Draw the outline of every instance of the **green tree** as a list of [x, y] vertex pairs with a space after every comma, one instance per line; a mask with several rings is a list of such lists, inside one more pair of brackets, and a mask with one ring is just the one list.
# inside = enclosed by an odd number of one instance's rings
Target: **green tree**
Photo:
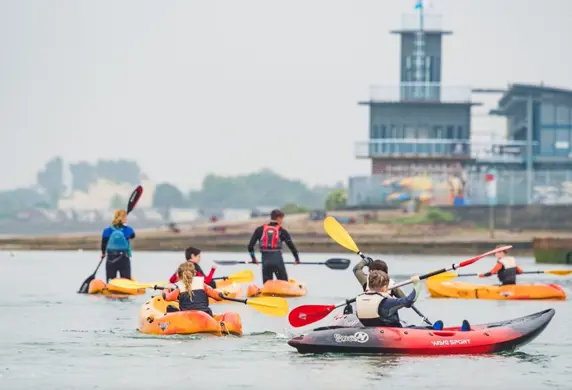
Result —
[[51, 208], [57, 208], [58, 202], [62, 198], [65, 188], [63, 181], [63, 161], [61, 157], [54, 157], [45, 164], [44, 169], [38, 172], [36, 181], [39, 187], [42, 188], [48, 197]]
[[309, 212], [308, 211], [308, 209], [304, 207], [301, 207], [295, 204], [290, 203], [283, 206], [281, 209], [286, 215]]
[[152, 202], [153, 207], [158, 208], [163, 208], [167, 209], [174, 208], [183, 208], [187, 206], [187, 202], [182, 192], [175, 186], [171, 184], [167, 183], [161, 183], [156, 187]]
[[19, 212], [36, 207], [47, 208], [41, 206], [50, 206], [46, 201], [46, 197], [32, 189], [24, 188], [22, 189], [18, 189], [0, 192], [0, 217], [9, 217], [13, 216]]
[[114, 210], [117, 209], [123, 209], [126, 207], [127, 203], [125, 199], [120, 196], [120, 195], [117, 194], [113, 196], [110, 202], [110, 208]]
[[325, 206], [326, 210], [334, 210], [341, 209], [346, 207], [348, 198], [346, 189], [339, 189], [330, 193], [326, 199]]

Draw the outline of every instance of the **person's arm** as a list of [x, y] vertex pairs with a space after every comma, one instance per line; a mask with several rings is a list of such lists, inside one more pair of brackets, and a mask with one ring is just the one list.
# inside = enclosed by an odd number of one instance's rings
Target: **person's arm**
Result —
[[174, 283], [178, 282], [178, 275], [176, 271], [171, 277], [170, 276], [169, 282], [174, 284]]
[[221, 301], [223, 300], [218, 292], [208, 285], [206, 284], [204, 284], [204, 289], [208, 297], [209, 297], [217, 301]]
[[296, 262], [300, 262], [299, 258], [299, 254], [292, 240], [291, 236], [288, 231], [284, 228], [280, 228], [280, 237], [281, 241], [285, 242], [288, 247], [292, 253], [294, 257]]
[[499, 262], [497, 262], [494, 267], [490, 271], [483, 274], [479, 274], [479, 277], [489, 277], [498, 273], [502, 268], [502, 264]]
[[109, 240], [110, 234], [110, 230], [112, 230], [108, 227], [109, 228], [104, 229], [102, 235], [101, 245], [101, 249], [102, 257], [105, 255], [107, 246]]
[[406, 307], [410, 307], [418, 298], [421, 284], [419, 280], [414, 282], [414, 288], [409, 295], [405, 297], [392, 299], [392, 298], [385, 299], [380, 306], [378, 311], [379, 315], [384, 317], [393, 315], [402, 308]]
[[209, 274], [206, 276], [204, 280], [206, 284], [208, 284], [212, 281], [215, 271], [216, 267], [212, 266], [214, 267], [211, 267]]
[[262, 234], [263, 230], [263, 226], [259, 226], [259, 227], [255, 229], [252, 235], [247, 248], [253, 262], [256, 262], [255, 252], [254, 251], [254, 247], [256, 243], [260, 238]]
[[400, 288], [392, 289], [391, 288], [392, 285], [395, 284], [393, 280], [390, 279], [389, 285], [389, 289], [391, 289], [391, 292], [391, 293], [394, 297], [401, 298], [408, 296], [403, 292], [404, 291]]
[[522, 274], [523, 272], [523, 270], [518, 266], [516, 266], [517, 274]]
[[365, 292], [367, 285], [367, 279], [368, 277], [363, 270], [364, 267], [368, 266], [370, 262], [370, 258], [365, 258], [367, 259], [363, 259], [353, 267], [353, 272], [356, 278], [362, 287]]
[[126, 226], [126, 230], [127, 230], [125, 233], [127, 239], [130, 240], [135, 238], [136, 237], [135, 232], [133, 228], [129, 226]]

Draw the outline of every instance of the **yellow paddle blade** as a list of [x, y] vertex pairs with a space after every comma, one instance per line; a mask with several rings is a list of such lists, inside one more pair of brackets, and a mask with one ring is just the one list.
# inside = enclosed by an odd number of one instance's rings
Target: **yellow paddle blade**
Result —
[[151, 288], [156, 285], [164, 285], [171, 284], [168, 282], [159, 282], [143, 284], [127, 279], [112, 279], [108, 284], [118, 287], [130, 289], [134, 289]]
[[264, 314], [272, 316], [283, 317], [287, 315], [289, 310], [288, 304], [285, 298], [278, 297], [259, 297], [255, 298], [250, 298], [246, 300], [246, 304], [252, 307], [258, 311]]
[[249, 283], [253, 281], [254, 279], [254, 274], [252, 270], [243, 270], [245, 271], [240, 271], [235, 273], [228, 276], [228, 279], [236, 283]]
[[324, 228], [327, 234], [335, 241], [340, 245], [353, 252], [356, 253], [360, 252], [357, 246], [352, 238], [346, 230], [334, 217], [328, 216], [324, 221]]
[[551, 274], [561, 276], [567, 276], [571, 274], [572, 274], [572, 270], [545, 270], [544, 273], [547, 274]]
[[457, 273], [451, 272], [445, 272], [440, 274], [432, 276], [433, 277], [428, 278], [428, 280], [436, 281], [440, 282], [444, 282], [454, 278], [457, 277]]

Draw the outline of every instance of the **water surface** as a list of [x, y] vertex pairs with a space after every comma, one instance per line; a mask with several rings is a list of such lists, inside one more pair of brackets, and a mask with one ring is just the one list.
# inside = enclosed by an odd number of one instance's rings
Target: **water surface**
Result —
[[[355, 389], [360, 388], [441, 389], [572, 389], [572, 337], [569, 331], [572, 315], [570, 302], [494, 301], [431, 299], [426, 292], [417, 304], [418, 308], [432, 320], [442, 319], [446, 325], [459, 324], [465, 318], [474, 324], [517, 317], [552, 307], [556, 309], [556, 315], [543, 334], [517, 352], [503, 355], [427, 357], [379, 356], [300, 355], [286, 343], [289, 338], [318, 326], [326, 325], [331, 317], [305, 329], [292, 329], [285, 318], [266, 317], [244, 304], [213, 304], [214, 312], [235, 311], [241, 314], [245, 337], [180, 336], [156, 337], [141, 334], [136, 330], [139, 307], [152, 293], [120, 302], [76, 293], [81, 283], [97, 266], [97, 252], [14, 252], [0, 252], [0, 284], [3, 288], [0, 304], [4, 319], [0, 324], [0, 389], [140, 389], [174, 388], [207, 389]], [[361, 290], [350, 271], [333, 271], [323, 266], [288, 266], [289, 275], [308, 284], [308, 296], [289, 300], [290, 308], [306, 303], [331, 304], [356, 295]], [[183, 258], [183, 253], [156, 252], [138, 252], [133, 261], [134, 276], [143, 283], [168, 279]], [[392, 279], [401, 280], [415, 273], [424, 273], [463, 260], [466, 256], [384, 256], [389, 265]], [[572, 278], [541, 275], [521, 277], [521, 281], [560, 283], [570, 295]], [[214, 259], [246, 259], [245, 253], [212, 253], [203, 254], [203, 267], [206, 271]], [[247, 268], [254, 269], [257, 284], [262, 280], [258, 266], [220, 266], [216, 274], [220, 276]], [[302, 254], [302, 261], [321, 261], [333, 257], [346, 257], [358, 262], [350, 253], [334, 254]], [[489, 257], [470, 267], [470, 272], [482, 272], [492, 267], [494, 260]], [[528, 270], [564, 267], [536, 266], [532, 258], [519, 258], [520, 265]], [[412, 310], [401, 310], [402, 319], [416, 324], [420, 320]]]

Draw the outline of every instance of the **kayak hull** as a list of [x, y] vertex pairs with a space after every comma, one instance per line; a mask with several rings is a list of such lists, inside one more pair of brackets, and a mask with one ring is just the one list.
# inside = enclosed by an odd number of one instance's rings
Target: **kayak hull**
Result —
[[345, 322], [352, 326], [343, 326], [335, 325], [317, 329], [308, 334], [293, 338], [287, 343], [301, 353], [394, 354], [425, 355], [486, 354], [512, 350], [529, 342], [538, 336], [547, 326], [555, 314], [555, 309], [549, 309], [544, 311], [511, 320], [479, 325], [473, 325], [471, 331], [461, 331], [459, 327], [448, 327], [439, 331], [431, 329], [375, 327], [365, 327], [355, 324], [355, 315], [346, 316]]
[[566, 299], [566, 294], [562, 287], [555, 284], [521, 284], [500, 286], [472, 284], [453, 281], [447, 281], [441, 282], [437, 279], [433, 280], [429, 278], [426, 283], [428, 291], [432, 297], [439, 298], [481, 299], [490, 300], [562, 300]]
[[[241, 286], [235, 283], [228, 284], [220, 288], [217, 282], [216, 292], [223, 292], [225, 297], [232, 298], [243, 298], [243, 291]], [[235, 303], [232, 301], [217, 301], [209, 297], [209, 304], [228, 303]]]
[[247, 297], [269, 296], [282, 297], [286, 298], [291, 297], [301, 297], [306, 295], [307, 293], [306, 287], [302, 284], [291, 278], [289, 281], [277, 280], [269, 280], [260, 288], [253, 284], [249, 285], [247, 289]]
[[192, 334], [212, 334], [218, 336], [229, 335], [242, 336], [242, 326], [240, 316], [236, 313], [229, 312], [219, 315], [210, 316], [206, 313], [199, 311], [184, 311], [168, 313], [166, 311], [169, 305], [174, 306], [178, 308], [178, 302], [170, 302], [166, 301], [160, 296], [156, 296], [142, 305], [139, 314], [139, 325], [138, 329], [141, 333], [157, 335]]
[[[144, 289], [137, 289], [127, 288], [106, 284], [103, 280], [95, 279], [90, 282], [88, 289], [88, 294], [95, 295], [102, 295], [110, 297], [119, 297], [143, 295], [147, 291]], [[134, 279], [130, 279], [134, 281]]]

